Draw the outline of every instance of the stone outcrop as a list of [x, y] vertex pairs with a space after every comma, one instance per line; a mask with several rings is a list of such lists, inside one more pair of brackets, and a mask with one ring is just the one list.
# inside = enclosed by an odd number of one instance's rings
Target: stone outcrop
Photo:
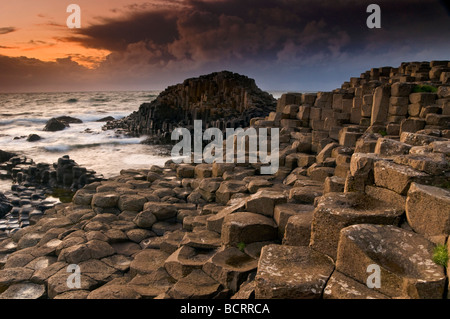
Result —
[[[5, 236], [0, 242], [0, 298], [18, 296], [27, 288], [29, 298], [121, 298], [192, 299], [196, 298], [373, 299], [436, 299], [447, 298], [448, 272], [433, 260], [433, 253], [437, 244], [448, 245], [449, 229], [450, 128], [448, 124], [449, 82], [437, 73], [450, 66], [448, 61], [402, 63], [398, 68], [386, 67], [374, 68], [350, 80], [334, 91], [303, 94], [286, 92], [278, 101], [277, 108], [265, 116], [250, 119], [253, 128], [280, 128], [279, 171], [272, 175], [259, 175], [259, 163], [176, 164], [172, 162], [139, 170], [124, 170], [116, 177], [91, 183], [78, 190], [70, 203], [56, 205], [35, 218], [30, 225]], [[175, 86], [170, 92], [184, 92], [174, 106], [181, 108], [189, 95], [198, 109], [197, 95], [208, 102], [221, 74], [216, 74], [210, 87], [199, 85], [204, 80], [188, 80], [185, 85]], [[123, 121], [124, 128], [140, 134], [158, 116], [156, 110], [162, 99]], [[76, 262], [81, 268], [81, 289], [67, 287], [67, 266]], [[224, 98], [229, 108], [245, 108], [245, 104], [231, 103], [227, 92]], [[153, 106], [156, 113], [144, 119], [143, 114]], [[192, 93], [195, 82], [200, 93]], [[154, 129], [168, 132], [171, 127]]]
[[142, 104], [138, 110], [124, 119], [108, 122], [103, 129], [121, 129], [132, 135], [147, 135], [152, 138], [148, 142], [159, 143], [171, 143], [170, 135], [175, 127], [193, 128], [194, 120], [202, 120], [205, 127], [216, 127], [222, 130], [226, 128], [246, 127], [250, 125], [250, 119], [263, 117], [275, 109], [276, 100], [269, 94], [260, 90], [253, 79], [231, 72], [223, 71], [195, 78], [187, 79], [183, 83], [168, 87], [153, 102]]
[[[47, 199], [48, 196], [56, 197], [63, 202], [70, 201], [75, 191], [91, 183], [103, 180], [103, 177], [94, 171], [81, 167], [67, 156], [64, 156], [52, 165], [43, 163], [36, 163], [31, 159], [21, 156], [12, 156], [7, 160], [0, 164], [0, 178], [10, 180], [12, 180], [13, 184], [10, 191], [5, 192], [4, 195], [0, 194], [0, 216], [3, 220], [0, 221], [0, 234], [11, 234], [23, 227], [28, 226], [43, 215], [46, 210], [53, 208], [56, 203], [55, 199]], [[88, 198], [92, 198], [92, 193], [89, 197], [88, 192], [85, 192]]]

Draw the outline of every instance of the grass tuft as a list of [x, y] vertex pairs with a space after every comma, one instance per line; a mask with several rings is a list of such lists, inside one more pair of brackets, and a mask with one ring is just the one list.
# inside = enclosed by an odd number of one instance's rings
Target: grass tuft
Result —
[[448, 261], [449, 260], [448, 251], [447, 245], [444, 245], [440, 244], [436, 246], [433, 251], [433, 256], [432, 258], [435, 263], [444, 267], [447, 267]]

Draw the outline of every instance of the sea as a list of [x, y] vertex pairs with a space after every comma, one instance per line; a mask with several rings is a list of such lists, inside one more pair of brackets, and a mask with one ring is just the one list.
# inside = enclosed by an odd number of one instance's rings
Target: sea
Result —
[[[159, 91], [140, 91], [138, 92], [104, 92], [32, 93], [0, 94], [0, 150], [12, 152], [32, 159], [37, 163], [54, 163], [62, 156], [67, 155], [81, 166], [94, 170], [106, 178], [119, 175], [122, 169], [137, 169], [148, 168], [152, 165], [163, 165], [169, 159], [169, 155], [159, 146], [140, 144], [146, 137], [131, 137], [116, 133], [114, 130], [101, 130], [106, 123], [96, 121], [109, 116], [118, 119], [125, 117], [138, 109], [142, 103], [150, 102], [158, 96]], [[47, 132], [43, 130], [48, 120], [60, 116], [69, 116], [79, 119], [84, 123], [74, 124], [62, 131], [54, 132]], [[10, 181], [0, 181], [0, 191], [10, 190]], [[31, 134], [38, 134], [42, 139], [35, 142], [28, 142], [27, 137]]]
[[[73, 92], [51, 93], [12, 93], [0, 94], [0, 150], [12, 152], [33, 159], [35, 163], [53, 163], [66, 154], [79, 165], [93, 170], [107, 178], [119, 175], [122, 169], [145, 169], [153, 165], [162, 165], [170, 159], [167, 148], [140, 143], [148, 137], [131, 137], [117, 133], [113, 130], [101, 130], [106, 122], [96, 122], [101, 119], [110, 116], [116, 119], [121, 119], [138, 110], [141, 104], [153, 101], [158, 95], [160, 91], [131, 91], [115, 92]], [[69, 116], [79, 119], [84, 123], [74, 124], [62, 131], [54, 132], [47, 132], [43, 130], [48, 120], [61, 116]], [[11, 189], [11, 181], [0, 180], [0, 192]], [[27, 137], [31, 134], [38, 134], [42, 139], [35, 142], [28, 142]], [[277, 99], [283, 92], [269, 92]]]

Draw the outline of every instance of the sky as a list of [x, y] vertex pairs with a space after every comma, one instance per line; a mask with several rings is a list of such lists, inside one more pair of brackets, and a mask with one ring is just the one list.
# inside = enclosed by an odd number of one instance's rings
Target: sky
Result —
[[[233, 71], [254, 78], [259, 87], [268, 91], [324, 91], [336, 89], [344, 82], [374, 67], [390, 66], [395, 67], [406, 61], [450, 60], [450, 11], [443, 0], [335, 0], [331, 1], [311, 0], [157, 0], [147, 1], [125, 0], [41, 0], [37, 1], [21, 0], [8, 1], [2, 0], [0, 4], [0, 92], [37, 92], [119, 90], [162, 90], [185, 79], [223, 70]], [[369, 29], [365, 21], [371, 13], [365, 12], [370, 3], [379, 4], [381, 11], [381, 28]], [[70, 4], [77, 4], [81, 10], [81, 28], [69, 28], [66, 22], [71, 13], [66, 10]]]

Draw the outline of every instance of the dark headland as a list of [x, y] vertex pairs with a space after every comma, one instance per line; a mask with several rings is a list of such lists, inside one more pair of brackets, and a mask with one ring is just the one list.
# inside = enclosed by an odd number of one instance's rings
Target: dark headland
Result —
[[[152, 103], [143, 104], [138, 111], [122, 120], [108, 122], [104, 129], [117, 129], [133, 135], [150, 135], [152, 142], [166, 143], [174, 127], [191, 127], [195, 119], [202, 119], [205, 127], [230, 128], [244, 127], [263, 128], [279, 128], [280, 152], [278, 173], [271, 175], [259, 175], [260, 164], [243, 163], [179, 164], [168, 161], [164, 167], [153, 166], [145, 170], [123, 170], [119, 176], [104, 180], [83, 180], [71, 202], [57, 205], [30, 219], [30, 225], [0, 239], [0, 298], [121, 299], [149, 298], [166, 299], [211, 298], [232, 299], [312, 299], [364, 299], [369, 298], [446, 299], [449, 291], [447, 243], [450, 231], [450, 61], [432, 61], [403, 63], [398, 67], [374, 68], [351, 79], [333, 92], [286, 93], [277, 101], [257, 87], [254, 80], [229, 72], [215, 73], [169, 87]], [[77, 286], [76, 272], [69, 278], [68, 266], [77, 264], [80, 276]], [[23, 163], [14, 172], [25, 177], [30, 167]], [[10, 156], [0, 155], [11, 171], [15, 169]], [[58, 166], [52, 176], [58, 180]], [[67, 175], [67, 185], [75, 181]]]

